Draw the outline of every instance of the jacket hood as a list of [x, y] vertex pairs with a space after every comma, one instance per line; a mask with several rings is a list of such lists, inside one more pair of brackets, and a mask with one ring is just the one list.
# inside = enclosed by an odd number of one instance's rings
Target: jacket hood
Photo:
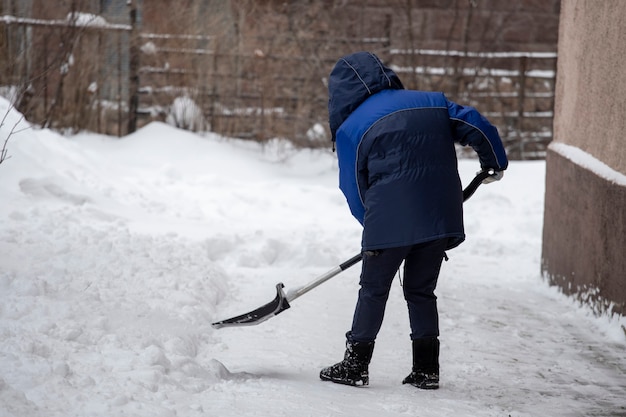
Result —
[[343, 57], [338, 60], [330, 74], [328, 83], [329, 95], [328, 109], [329, 113], [329, 123], [333, 142], [336, 138], [336, 131], [355, 109], [371, 95], [386, 89], [405, 89], [394, 71], [384, 65], [377, 56], [369, 52], [358, 52]]

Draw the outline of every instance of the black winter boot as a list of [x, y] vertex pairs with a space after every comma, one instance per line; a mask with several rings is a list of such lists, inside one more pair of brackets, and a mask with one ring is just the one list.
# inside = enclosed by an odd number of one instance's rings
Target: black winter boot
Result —
[[351, 342], [348, 337], [346, 344], [346, 349], [343, 361], [329, 367], [322, 369], [320, 373], [320, 378], [325, 381], [330, 381], [336, 383], [355, 386], [358, 385], [368, 385], [369, 381], [368, 366], [371, 360], [374, 346], [374, 342]]
[[412, 344], [413, 354], [413, 365], [412, 372], [401, 382], [404, 384], [410, 384], [421, 389], [439, 389], [439, 350], [440, 344], [438, 338], [433, 337], [431, 338], [422, 338], [413, 340]]

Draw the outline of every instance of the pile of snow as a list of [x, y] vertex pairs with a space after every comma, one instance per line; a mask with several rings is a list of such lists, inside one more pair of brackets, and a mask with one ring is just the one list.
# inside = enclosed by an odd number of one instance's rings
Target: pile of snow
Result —
[[171, 125], [182, 129], [194, 131], [205, 131], [208, 123], [204, 117], [201, 109], [190, 96], [182, 96], [174, 99], [166, 118], [166, 122]]
[[[297, 151], [276, 141], [267, 146], [180, 130], [157, 122], [122, 140], [90, 133], [66, 137], [30, 126], [0, 98], [0, 114], [5, 116], [0, 132], [2, 142], [6, 137], [10, 157], [0, 165], [0, 416], [253, 416], [356, 415], [363, 416], [448, 415], [452, 416], [621, 415], [625, 414], [626, 363], [623, 318], [597, 318], [543, 282], [539, 271], [543, 206], [544, 162], [513, 162], [503, 181], [481, 187], [465, 205], [467, 241], [449, 254], [451, 260], [443, 266], [438, 292], [440, 305], [442, 386], [437, 392], [422, 392], [399, 383], [411, 368], [408, 322], [399, 284], [394, 286], [370, 370], [371, 385], [361, 389], [319, 382], [318, 370], [342, 358], [344, 333], [349, 327], [358, 285], [359, 268], [355, 266], [294, 302], [291, 309], [258, 326], [214, 330], [209, 323], [249, 311], [272, 299], [276, 282], [283, 282], [287, 290], [307, 283], [359, 252], [360, 230], [338, 189], [335, 155], [328, 151]], [[476, 160], [460, 160], [461, 176], [466, 184], [477, 169]]]
[[75, 12], [69, 12], [66, 17], [67, 22], [73, 25], [81, 27], [108, 27], [108, 22], [103, 17], [89, 13]]

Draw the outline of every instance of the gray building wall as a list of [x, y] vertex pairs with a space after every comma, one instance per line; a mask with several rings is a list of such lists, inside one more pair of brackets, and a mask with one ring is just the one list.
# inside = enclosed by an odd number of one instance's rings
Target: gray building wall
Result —
[[[626, 66], [626, 31], [623, 24], [626, 19], [626, 2], [621, 0], [564, 0], [561, 5], [554, 124], [554, 141], [547, 153], [545, 210], [543, 236], [542, 273], [553, 283], [561, 286], [565, 293], [574, 295], [592, 306], [599, 313], [612, 312], [626, 316], [626, 181], [626, 142], [624, 134], [626, 130], [626, 78], [623, 73]], [[562, 143], [579, 149], [591, 156], [583, 158], [591, 163], [582, 164], [554, 143]], [[600, 162], [606, 164], [608, 168], [598, 169]]]

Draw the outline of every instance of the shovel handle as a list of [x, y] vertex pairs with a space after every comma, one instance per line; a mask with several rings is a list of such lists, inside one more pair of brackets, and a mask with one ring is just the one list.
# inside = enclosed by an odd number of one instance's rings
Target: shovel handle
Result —
[[353, 257], [339, 265], [339, 270], [343, 271], [349, 268], [357, 263], [361, 261], [363, 256], [361, 252]]

